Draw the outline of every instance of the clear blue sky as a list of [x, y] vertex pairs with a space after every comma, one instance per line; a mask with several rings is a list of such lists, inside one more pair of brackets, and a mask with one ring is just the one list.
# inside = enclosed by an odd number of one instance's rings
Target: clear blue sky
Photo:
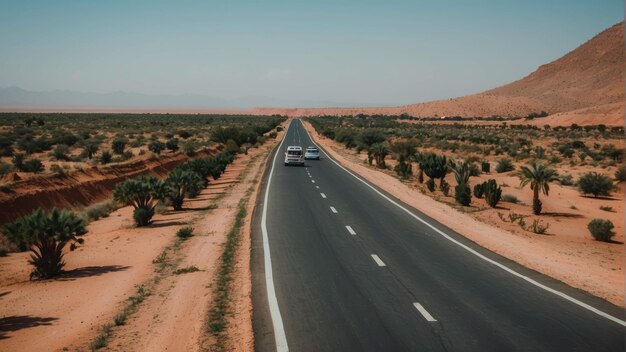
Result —
[[228, 98], [251, 95], [281, 99], [320, 100], [366, 104], [404, 104], [469, 94], [498, 86], [524, 76], [543, 64], [556, 59], [625, 17], [623, 0], [505, 0], [341, 1], [226, 1], [60, 1], [0, 0], [0, 87], [16, 86], [35, 91], [62, 89], [87, 92], [125, 91], [152, 94], [203, 94]]

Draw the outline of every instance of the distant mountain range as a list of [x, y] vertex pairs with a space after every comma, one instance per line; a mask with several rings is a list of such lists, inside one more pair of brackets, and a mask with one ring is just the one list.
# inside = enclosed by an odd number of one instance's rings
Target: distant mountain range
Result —
[[[28, 107], [39, 108], [43, 107], [50, 108], [58, 107], [69, 108], [110, 108], [121, 109], [125, 108], [138, 109], [233, 109], [247, 109], [266, 106], [290, 108], [297, 107], [326, 107], [330, 106], [345, 107], [356, 106], [352, 103], [325, 101], [291, 100], [283, 100], [260, 96], [246, 96], [234, 99], [230, 99], [194, 94], [172, 95], [152, 95], [128, 92], [95, 93], [61, 90], [37, 92], [25, 90], [18, 87], [0, 88], [0, 107]], [[375, 106], [373, 105], [356, 104], [362, 106]]]

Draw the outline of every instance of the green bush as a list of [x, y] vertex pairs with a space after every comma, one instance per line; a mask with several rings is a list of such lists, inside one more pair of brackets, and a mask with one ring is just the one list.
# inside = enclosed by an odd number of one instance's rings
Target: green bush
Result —
[[476, 184], [473, 189], [474, 196], [478, 198], [482, 198], [484, 194], [485, 184], [486, 183], [478, 183], [480, 184]]
[[471, 191], [470, 187], [465, 184], [458, 184], [455, 188], [455, 200], [460, 204], [463, 206], [469, 206], [471, 202]]
[[112, 160], [112, 155], [109, 151], [105, 150], [106, 151], [103, 151], [101, 155], [100, 160], [102, 164], [107, 164], [111, 162]]
[[192, 236], [193, 236], [193, 230], [195, 230], [191, 227], [183, 227], [178, 230], [176, 234], [177, 237], [182, 239], [186, 239]]
[[397, 165], [394, 168], [394, 170], [401, 178], [406, 179], [410, 176], [412, 175], [412, 167], [411, 163], [407, 162], [406, 163], [405, 157], [401, 155]]
[[580, 177], [577, 183], [580, 192], [584, 194], [591, 194], [595, 197], [602, 196], [609, 196], [614, 188], [613, 182], [611, 178], [605, 175], [594, 172], [590, 172]]
[[118, 137], [113, 140], [111, 144], [111, 148], [115, 154], [121, 155], [123, 154], [125, 149], [128, 142], [128, 139]]
[[502, 193], [501, 186], [497, 185], [496, 180], [491, 179], [484, 183], [484, 196], [486, 201], [492, 208], [496, 207], [501, 198]]
[[179, 151], [178, 150], [179, 148], [178, 139], [174, 138], [170, 138], [165, 144], [167, 149], [173, 152]]
[[67, 145], [63, 144], [58, 144], [54, 149], [52, 153], [53, 153], [54, 158], [57, 160], [65, 160], [65, 161], [69, 160], [69, 155], [68, 157], [69, 152], [69, 148]]
[[30, 158], [32, 159], [27, 160], [23, 163], [22, 170], [22, 171], [26, 172], [30, 172], [37, 173], [42, 172], [44, 169], [43, 163], [39, 159], [35, 158]]
[[499, 160], [497, 165], [496, 166], [496, 172], [498, 173], [502, 173], [506, 172], [513, 171], [515, 168], [511, 160], [506, 158], [502, 158], [504, 159]]
[[186, 195], [191, 194], [197, 195], [204, 186], [203, 178], [195, 172], [190, 170], [186, 170], [177, 167], [169, 174], [165, 182], [165, 197], [170, 200], [174, 210], [181, 210]]
[[157, 140], [153, 140], [148, 146], [148, 149], [154, 153], [158, 155], [164, 150], [165, 150], [166, 146], [165, 143], [161, 142]]
[[611, 238], [616, 234], [611, 230], [614, 228], [614, 224], [610, 220], [598, 219], [593, 219], [587, 226], [591, 234], [596, 240], [601, 241], [607, 242], [611, 241]]
[[86, 216], [89, 220], [99, 220], [97, 219], [108, 217], [111, 212], [115, 210], [115, 203], [111, 201], [106, 201], [98, 203], [89, 206], [85, 208], [84, 212]]

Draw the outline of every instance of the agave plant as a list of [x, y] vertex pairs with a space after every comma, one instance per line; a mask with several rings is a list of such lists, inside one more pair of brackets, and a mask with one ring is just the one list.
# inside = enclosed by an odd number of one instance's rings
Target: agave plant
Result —
[[165, 184], [163, 181], [151, 176], [140, 176], [124, 181], [116, 186], [114, 193], [114, 200], [126, 205], [130, 205], [134, 207], [134, 212], [133, 216], [137, 226], [145, 226], [149, 224], [154, 214], [154, 210], [159, 200], [165, 199], [166, 189]]
[[539, 198], [540, 191], [548, 197], [549, 191], [549, 183], [553, 182], [558, 180], [558, 173], [553, 169], [543, 164], [533, 161], [527, 166], [522, 166], [516, 174], [520, 180], [520, 185], [522, 188], [529, 184], [531, 189], [533, 192], [533, 211], [535, 215], [540, 215], [542, 208], [542, 204]]
[[63, 259], [64, 255], [63, 250], [68, 243], [70, 243], [70, 250], [74, 250], [78, 244], [83, 244], [84, 240], [78, 237], [87, 233], [84, 220], [78, 217], [72, 212], [65, 210], [60, 211], [55, 208], [48, 214], [40, 208], [29, 215], [22, 217], [11, 223], [4, 226], [3, 233], [14, 243], [22, 249], [28, 248], [32, 252], [29, 262], [34, 268], [30, 275], [31, 279], [35, 278], [46, 279], [53, 277], [61, 273], [65, 263]]

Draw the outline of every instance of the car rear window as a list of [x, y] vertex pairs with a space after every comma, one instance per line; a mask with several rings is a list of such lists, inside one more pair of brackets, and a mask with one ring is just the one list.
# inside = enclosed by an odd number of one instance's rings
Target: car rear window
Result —
[[289, 152], [288, 150], [288, 155], [302, 155], [302, 151], [296, 150], [290, 150]]

